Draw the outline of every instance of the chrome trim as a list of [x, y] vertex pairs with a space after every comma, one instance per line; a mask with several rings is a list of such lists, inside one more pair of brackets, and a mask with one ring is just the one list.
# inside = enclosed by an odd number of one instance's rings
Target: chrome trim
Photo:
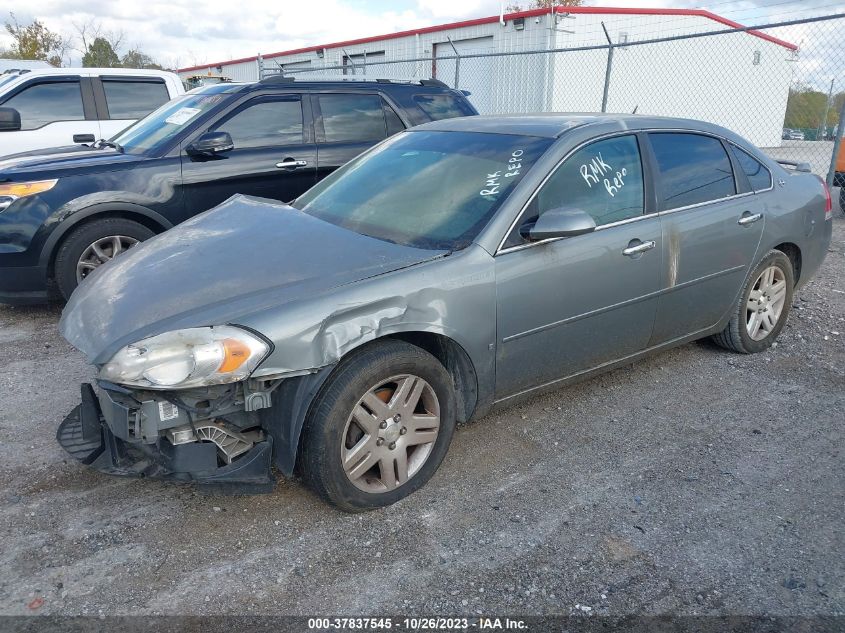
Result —
[[758, 213], [748, 216], [744, 216], [739, 219], [737, 223], [742, 226], [747, 226], [752, 224], [763, 218], [762, 213]]
[[[515, 228], [517, 223], [538, 193], [558, 168], [576, 152], [586, 146], [597, 141], [618, 136], [660, 132], [673, 133], [691, 133], [718, 139], [734, 146], [739, 147], [736, 143], [724, 137], [714, 133], [694, 129], [682, 128], [637, 128], [611, 132], [594, 137], [577, 145], [558, 161], [537, 187], [517, 214], [515, 218], [503, 236], [494, 254], [496, 256], [551, 242], [569, 238], [552, 238], [505, 248], [504, 244]], [[763, 192], [768, 190], [751, 191], [718, 199], [681, 207], [659, 211], [596, 227], [597, 231], [607, 228], [666, 214], [755, 194]], [[738, 190], [736, 179], [738, 174], [734, 173], [735, 190]], [[642, 164], [642, 151], [640, 151], [641, 160]]]
[[643, 253], [649, 250], [654, 249], [656, 245], [656, 241], [650, 240], [652, 241], [641, 242], [640, 244], [623, 249], [622, 254], [625, 256], [632, 256]]
[[0, 196], [0, 212], [2, 212], [9, 208], [13, 203], [19, 199], [19, 196], [11, 195]]

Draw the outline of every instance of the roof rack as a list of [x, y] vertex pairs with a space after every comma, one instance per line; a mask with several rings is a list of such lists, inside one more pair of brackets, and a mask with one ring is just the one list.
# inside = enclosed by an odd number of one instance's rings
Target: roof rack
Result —
[[298, 81], [319, 82], [366, 82], [392, 84], [413, 84], [427, 86], [450, 87], [445, 83], [435, 78], [427, 79], [394, 79], [365, 77], [352, 75], [323, 77], [313, 77], [298, 79], [292, 76], [285, 76], [278, 74], [274, 74], [261, 79], [259, 83], [285, 84], [294, 83]]

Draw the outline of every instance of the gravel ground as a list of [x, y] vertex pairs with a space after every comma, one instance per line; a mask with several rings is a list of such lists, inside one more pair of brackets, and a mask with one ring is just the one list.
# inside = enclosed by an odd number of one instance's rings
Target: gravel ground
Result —
[[830, 253], [818, 277], [798, 294], [790, 320], [776, 347], [757, 356], [734, 355], [705, 342], [694, 343], [460, 427], [440, 472], [418, 493], [392, 507], [363, 515], [344, 515], [323, 504], [296, 481], [281, 481], [274, 493], [255, 497], [206, 497], [189, 486], [112, 478], [92, 471], [68, 459], [53, 438], [57, 424], [78, 401], [78, 383], [91, 376], [81, 356], [57, 335], [58, 308], [0, 308], [0, 603], [1, 614], [355, 614], [362, 613], [683, 614], [828, 615], [845, 613], [843, 411], [845, 402], [845, 218], [837, 214]]

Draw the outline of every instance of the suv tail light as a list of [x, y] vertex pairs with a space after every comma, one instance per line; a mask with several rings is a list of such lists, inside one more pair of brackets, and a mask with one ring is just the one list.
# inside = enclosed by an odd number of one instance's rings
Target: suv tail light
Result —
[[832, 212], [832, 198], [830, 189], [827, 184], [826, 181], [819, 176], [817, 176], [822, 185], [824, 191], [825, 197], [825, 220], [832, 220], [833, 215]]

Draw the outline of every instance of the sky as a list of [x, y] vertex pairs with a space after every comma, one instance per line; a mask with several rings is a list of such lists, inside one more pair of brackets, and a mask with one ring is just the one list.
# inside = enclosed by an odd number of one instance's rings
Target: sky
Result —
[[[120, 0], [11, 0], [7, 5], [21, 24], [37, 18], [53, 30], [73, 37], [76, 26], [97, 20], [105, 32], [124, 33], [122, 49], [139, 48], [167, 67], [182, 67], [368, 36], [377, 35], [465, 19], [499, 14], [499, 0], [323, 0], [281, 0], [273, 3], [262, 0]], [[725, 17], [749, 25], [845, 11], [843, 0], [714, 0], [710, 3], [692, 0], [589, 0], [585, 3], [593, 6], [662, 7], [705, 8]], [[82, 54], [71, 49], [71, 63], [79, 63]], [[9, 44], [8, 38], [0, 37], [0, 46]]]

